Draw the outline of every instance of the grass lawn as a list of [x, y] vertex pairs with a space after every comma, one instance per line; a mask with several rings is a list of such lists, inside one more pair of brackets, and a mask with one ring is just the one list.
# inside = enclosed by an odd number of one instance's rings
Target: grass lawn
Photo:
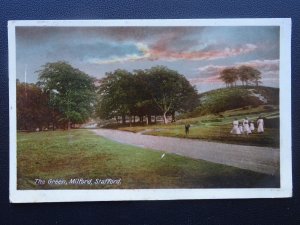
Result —
[[[264, 134], [254, 133], [250, 135], [239, 135], [239, 136], [230, 134], [232, 127], [232, 122], [236, 117], [241, 121], [247, 116], [251, 120], [257, 121], [256, 120], [260, 114], [261, 115], [269, 119], [279, 118], [279, 112], [278, 108], [271, 110], [266, 110], [262, 106], [258, 107], [244, 109], [242, 108], [233, 110], [229, 110], [217, 115], [212, 114], [200, 116], [192, 118], [181, 119], [174, 123], [170, 123], [166, 125], [160, 124], [145, 126], [119, 127], [118, 129], [134, 132], [140, 132], [144, 131], [144, 134], [148, 134], [158, 136], [165, 136], [187, 138], [226, 143], [246, 145], [270, 147], [279, 147], [279, 128], [271, 128], [266, 127]], [[184, 126], [185, 122], [191, 124], [189, 136], [186, 136]]]
[[[279, 177], [270, 176], [236, 168], [208, 162], [201, 160], [195, 160], [180, 156], [167, 153], [165, 157], [161, 158], [163, 152], [159, 152], [117, 143], [98, 136], [87, 130], [73, 130], [69, 131], [55, 131], [27, 133], [17, 133], [17, 189], [98, 189], [117, 188], [115, 189], [134, 188], [235, 188], [258, 187], [279, 187]], [[121, 184], [105, 185], [101, 184], [83, 185], [68, 184], [54, 185], [47, 184], [48, 179], [59, 179], [68, 181], [75, 178], [92, 179], [121, 179]], [[42, 179], [46, 181], [45, 185], [37, 185], [34, 179]]]

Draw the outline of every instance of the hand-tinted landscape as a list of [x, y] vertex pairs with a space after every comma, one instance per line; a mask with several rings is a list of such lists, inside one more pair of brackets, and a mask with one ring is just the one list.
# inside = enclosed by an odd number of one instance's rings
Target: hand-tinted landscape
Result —
[[[17, 67], [17, 182], [18, 189], [61, 189], [154, 188], [247, 188], [280, 187], [279, 168], [280, 125], [279, 103], [279, 27], [265, 26], [242, 27], [231, 27], [16, 27]], [[122, 179], [118, 185], [95, 185], [96, 179]], [[73, 179], [93, 180], [91, 185], [81, 185], [68, 182]], [[67, 181], [53, 185], [52, 179]], [[36, 179], [46, 180], [46, 183], [37, 183]]]

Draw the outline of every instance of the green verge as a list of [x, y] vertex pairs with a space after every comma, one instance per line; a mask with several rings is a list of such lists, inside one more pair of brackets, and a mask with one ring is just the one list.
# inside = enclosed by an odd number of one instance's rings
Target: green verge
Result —
[[[163, 188], [242, 188], [279, 187], [279, 177], [271, 176], [223, 165], [208, 162], [201, 160], [196, 160], [172, 154], [167, 154], [162, 158], [162, 152], [126, 145], [111, 141], [96, 135], [87, 130], [73, 130], [69, 131], [54, 131], [30, 133], [17, 133], [17, 188], [22, 190], [37, 189], [102, 189]], [[78, 178], [91, 179], [121, 179], [121, 183], [112, 185], [78, 185], [72, 184], [64, 185], [51, 185], [46, 182], [50, 179], [63, 179], [67, 181]], [[44, 185], [37, 185], [34, 179], [42, 179], [46, 181]]]
[[[278, 148], [280, 144], [279, 131], [279, 127], [271, 127], [272, 123], [266, 125], [264, 134], [259, 134], [256, 132], [250, 135], [234, 135], [230, 134], [232, 127], [232, 121], [236, 118], [241, 121], [247, 116], [251, 120], [256, 121], [259, 115], [261, 115], [270, 121], [277, 120], [279, 121], [279, 110], [277, 106], [270, 106], [271, 109], [265, 106], [260, 106], [258, 107], [248, 107], [225, 111], [225, 112], [218, 114], [212, 114], [194, 117], [195, 118], [183, 118], [174, 123], [170, 123], [166, 125], [160, 124], [145, 126], [120, 127], [117, 129], [134, 132], [142, 132], [149, 135], [162, 136], [185, 138], [197, 139], [216, 142], [235, 144], [254, 146], [270, 147], [274, 147]], [[185, 135], [185, 129], [183, 125], [187, 123], [191, 124], [189, 135]], [[257, 127], [256, 123], [254, 127]]]

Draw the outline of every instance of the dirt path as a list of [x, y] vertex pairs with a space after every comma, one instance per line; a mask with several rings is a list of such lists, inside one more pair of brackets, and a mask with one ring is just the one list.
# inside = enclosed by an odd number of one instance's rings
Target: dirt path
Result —
[[145, 135], [137, 133], [123, 131], [104, 129], [93, 129], [92, 131], [101, 136], [121, 143], [162, 151], [168, 153], [172, 153], [196, 159], [202, 159], [208, 161], [232, 166], [266, 174], [277, 175], [279, 174], [279, 149], [273, 148], [263, 147], [247, 146], [227, 144], [180, 138]]

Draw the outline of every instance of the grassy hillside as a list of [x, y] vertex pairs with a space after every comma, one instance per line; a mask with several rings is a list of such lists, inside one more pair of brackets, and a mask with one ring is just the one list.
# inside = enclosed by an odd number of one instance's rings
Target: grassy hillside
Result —
[[[235, 87], [233, 88], [226, 88], [214, 90], [201, 94], [201, 104], [197, 109], [192, 112], [183, 114], [177, 117], [177, 121], [166, 125], [158, 124], [147, 126], [120, 127], [117, 129], [160, 136], [166, 136], [188, 138], [227, 143], [258, 146], [279, 147], [280, 134], [279, 131], [279, 88], [263, 87]], [[240, 122], [246, 117], [255, 122], [255, 126], [257, 129], [256, 120], [260, 115], [264, 118], [265, 130], [264, 134], [258, 134], [256, 130], [250, 135], [242, 135], [238, 136], [230, 134], [232, 127], [232, 122], [236, 117]], [[184, 130], [184, 124], [191, 123], [190, 134], [186, 137]]]
[[[120, 127], [119, 130], [124, 130], [134, 132], [140, 132], [147, 134], [158, 136], [164, 136], [186, 138], [196, 139], [226, 143], [254, 146], [275, 147], [279, 147], [279, 108], [275, 105], [268, 105], [266, 106], [262, 105], [257, 107], [253, 107], [249, 106], [241, 108], [230, 110], [217, 114], [208, 114], [195, 117], [182, 119], [178, 120], [174, 123], [170, 123], [165, 125], [159, 124], [148, 126]], [[242, 135], [238, 136], [230, 134], [232, 127], [232, 121], [236, 118], [241, 121], [247, 116], [251, 120], [256, 121], [259, 115], [263, 116], [265, 123], [265, 130], [264, 134], [258, 134], [256, 131], [250, 135]], [[185, 136], [184, 125], [187, 123], [191, 124], [189, 136]]]
[[279, 88], [263, 87], [256, 87], [248, 86], [250, 87], [237, 86], [239, 87], [226, 88], [218, 89], [203, 93], [200, 96], [200, 106], [198, 107], [192, 112], [184, 114], [179, 117], [180, 119], [185, 118], [197, 117], [203, 115], [210, 114], [214, 114], [222, 112], [229, 110], [237, 109], [250, 106], [254, 107], [262, 105], [268, 106], [269, 105], [279, 105]]

